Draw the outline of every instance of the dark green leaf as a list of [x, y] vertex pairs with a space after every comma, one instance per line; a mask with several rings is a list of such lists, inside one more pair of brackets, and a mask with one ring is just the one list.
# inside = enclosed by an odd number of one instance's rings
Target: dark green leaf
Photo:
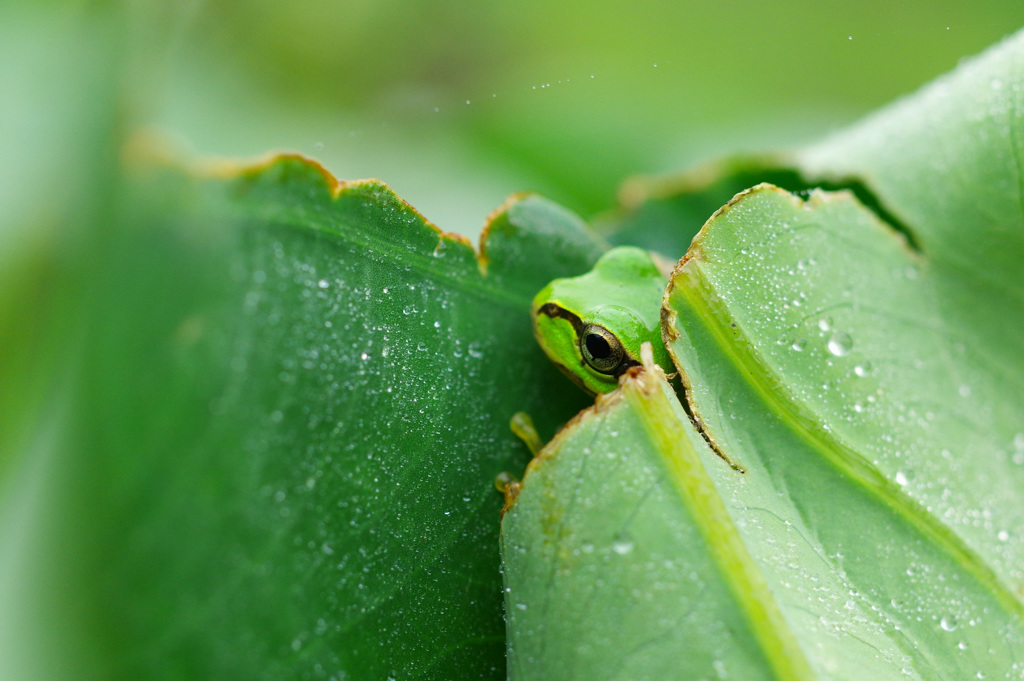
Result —
[[552, 372], [530, 335], [528, 302], [553, 272], [580, 273], [601, 253], [576, 218], [538, 197], [520, 196], [492, 218], [486, 272], [466, 240], [438, 231], [380, 182], [338, 183], [316, 164], [290, 156], [200, 183], [163, 172], [144, 190], [133, 184], [122, 221], [111, 226], [82, 270], [77, 301], [86, 323], [75, 397], [67, 408], [72, 425], [41, 473], [41, 484], [60, 496], [59, 525], [42, 536], [74, 537], [70, 548], [41, 550], [39, 563], [65, 561], [77, 567], [38, 589], [85, 603], [72, 622], [86, 631], [107, 678], [503, 678], [504, 662], [497, 524], [501, 501], [493, 479], [504, 471], [520, 472], [529, 454], [508, 428], [511, 415], [524, 408], [536, 414], [542, 430], [550, 433], [584, 404], [584, 397]]

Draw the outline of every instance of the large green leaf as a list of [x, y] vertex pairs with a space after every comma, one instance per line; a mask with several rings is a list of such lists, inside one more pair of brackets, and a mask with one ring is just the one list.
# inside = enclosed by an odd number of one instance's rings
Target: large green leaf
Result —
[[511, 679], [643, 679], [704, 678], [717, 674], [746, 679], [809, 678], [807, 663], [715, 488], [707, 469], [738, 475], [718, 458], [694, 429], [661, 372], [653, 366], [643, 374], [628, 375], [620, 389], [604, 397], [559, 434], [530, 465], [521, 491], [511, 502], [502, 523], [509, 645], [509, 673]]
[[[533, 294], [554, 272], [586, 271], [601, 251], [576, 218], [539, 197], [521, 196], [492, 216], [481, 258], [464, 239], [441, 233], [378, 181], [339, 184], [313, 162], [283, 156], [219, 179], [194, 182], [170, 170], [131, 184], [119, 216], [81, 263], [72, 298], [84, 319], [73, 398], [55, 412], [57, 441], [45, 441], [16, 484], [45, 491], [21, 502], [23, 518], [38, 503], [42, 520], [25, 528], [45, 544], [22, 557], [28, 612], [4, 613], [23, 628], [23, 638], [47, 639], [62, 652], [32, 660], [37, 675], [57, 677], [57, 661], [70, 655], [60, 641], [83, 642], [100, 678], [502, 678], [504, 663], [497, 525], [501, 501], [492, 481], [505, 470], [521, 470], [529, 453], [509, 430], [509, 417], [524, 407], [537, 414], [542, 431], [551, 432], [584, 404], [584, 398], [552, 371], [531, 337], [527, 307]], [[53, 640], [56, 612], [61, 612], [62, 639]]]
[[[807, 182], [847, 183], [870, 196], [885, 227], [858, 232], [844, 226], [821, 225], [825, 233], [802, 235], [801, 253], [784, 253], [786, 218], [751, 227], [735, 241], [766, 240], [765, 231], [779, 234], [780, 242], [755, 248], [749, 242], [712, 255], [715, 260], [733, 258], [729, 279], [719, 277], [713, 287], [740, 289], [739, 265], [757, 269], [756, 281], [746, 276], [746, 294], [764, 301], [755, 317], [749, 299], [732, 305], [728, 313], [748, 332], [792, 398], [877, 467], [888, 479], [904, 481], [905, 491], [960, 535], [991, 564], [1018, 596], [1023, 595], [1024, 507], [1020, 500], [1024, 482], [1024, 411], [1021, 388], [1024, 372], [1024, 278], [1020, 276], [1024, 242], [1019, 141], [1024, 132], [1024, 34], [1020, 34], [912, 97], [791, 159]], [[786, 353], [783, 345], [759, 346], [771, 336], [809, 343], [809, 354]], [[828, 352], [833, 338], [850, 349], [839, 357]], [[783, 307], [795, 299], [803, 308]]]
[[[975, 487], [997, 506], [1010, 506], [1004, 514], [990, 507], [989, 514], [1002, 530], [963, 533], [957, 515], [970, 512], [950, 496], [950, 469], [967, 471], [963, 457], [976, 424], [961, 416], [964, 399], [952, 377], [944, 381], [949, 340], [933, 317], [933, 287], [914, 255], [868, 211], [845, 195], [815, 195], [807, 204], [769, 187], [743, 196], [716, 217], [698, 239], [670, 286], [669, 304], [679, 313], [673, 327], [680, 336], [672, 346], [685, 370], [694, 415], [723, 452], [787, 498], [789, 508], [773, 514], [787, 522], [817, 555], [813, 562], [787, 565], [764, 561], [770, 584], [795, 584], [830, 570], [845, 590], [826, 594], [815, 614], [842, 630], [854, 614], [869, 618], [907, 657], [893, 660], [893, 676], [905, 665], [923, 678], [1010, 674], [1024, 650], [1024, 612], [999, 556], [1020, 549], [1019, 537], [1010, 542], [1004, 523], [1012, 523], [1022, 484], [1020, 467], [991, 453], [984, 465], [988, 473], [999, 465], [999, 490]], [[947, 498], [928, 507], [914, 490], [942, 483]], [[746, 515], [759, 515], [761, 505], [745, 499]], [[748, 538], [748, 545], [765, 541], [759, 533]]]
[[[698, 444], [667, 455], [658, 438], [697, 442], [682, 424], [650, 423], [651, 405], [619, 397], [628, 407], [590, 415], [557, 439], [530, 470], [503, 529], [511, 613], [518, 593], [530, 608], [512, 617], [512, 672], [529, 679], [533, 662], [558, 660], [605, 659], [587, 678], [665, 678], [665, 659], [693, 661], [698, 668], [675, 666], [677, 678], [756, 675], [744, 666], [760, 654], [758, 673], [767, 678], [1020, 678], [1024, 656], [1024, 354], [1024, 280], [1020, 275], [1024, 241], [1019, 140], [1024, 138], [1024, 36], [1019, 35], [921, 92], [840, 135], [772, 167], [763, 159], [765, 178], [780, 179], [797, 190], [819, 183], [851, 192], [793, 195], [767, 185], [742, 194], [708, 221], [673, 275], [666, 300], [668, 336], [686, 387], [689, 417], [712, 448], [746, 470], [741, 475]], [[632, 212], [624, 239], [639, 243], [665, 229], [649, 216], [666, 216], [686, 234], [696, 207], [755, 172], [747, 162], [717, 180], [684, 182], [678, 199], [665, 192]], [[716, 535], [688, 501], [705, 489], [711, 478], [731, 521]], [[705, 621], [666, 623], [661, 591], [685, 612], [694, 599], [706, 597]], [[666, 457], [692, 462], [696, 452], [704, 466], [680, 484], [667, 473]], [[791, 636], [810, 669], [784, 669], [776, 659]], [[700, 660], [704, 630], [724, 631], [713, 659]], [[628, 529], [637, 552], [615, 556], [615, 538]], [[648, 433], [623, 444], [621, 432], [646, 422]], [[581, 556], [581, 540], [603, 548], [600, 557]], [[616, 636], [621, 621], [630, 622], [630, 637]], [[767, 607], [750, 608], [767, 594]]]

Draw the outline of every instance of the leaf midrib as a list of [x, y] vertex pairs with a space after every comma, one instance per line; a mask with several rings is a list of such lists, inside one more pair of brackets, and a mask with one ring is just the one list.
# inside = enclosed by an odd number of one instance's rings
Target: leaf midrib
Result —
[[743, 541], [689, 437], [665, 424], [680, 424], [680, 428], [689, 427], [689, 419], [683, 414], [681, 406], [676, 410], [671, 407], [676, 394], [663, 379], [657, 386], [659, 393], [652, 396], [643, 394], [643, 383], [629, 382], [625, 389], [669, 473], [669, 477], [703, 537], [724, 581], [743, 611], [749, 626], [776, 678], [791, 681], [813, 681], [817, 679], [788, 623], [783, 616], [759, 568], [746, 549]]

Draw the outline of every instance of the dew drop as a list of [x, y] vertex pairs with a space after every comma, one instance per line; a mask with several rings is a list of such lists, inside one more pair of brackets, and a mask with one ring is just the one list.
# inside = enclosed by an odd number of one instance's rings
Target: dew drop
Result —
[[871, 367], [870, 363], [862, 363], [864, 364], [859, 364], [854, 367], [854, 372], [856, 376], [861, 377], [865, 377], [870, 373]]
[[828, 351], [833, 355], [839, 357], [846, 356], [852, 350], [853, 342], [850, 336], [845, 333], [834, 333], [829, 339], [827, 345]]
[[796, 351], [802, 351], [806, 348], [807, 342], [805, 339], [799, 338], [801, 339], [797, 339], [792, 343], [791, 348]]
[[620, 536], [615, 539], [612, 544], [612, 550], [619, 555], [627, 555], [634, 549], [634, 543], [632, 539], [626, 536]]
[[940, 621], [940, 626], [944, 631], [951, 632], [957, 629], [958, 623], [955, 617], [949, 616], [943, 616]]
[[831, 318], [826, 317], [819, 320], [817, 324], [819, 329], [824, 332], [831, 330], [832, 326], [832, 322]]

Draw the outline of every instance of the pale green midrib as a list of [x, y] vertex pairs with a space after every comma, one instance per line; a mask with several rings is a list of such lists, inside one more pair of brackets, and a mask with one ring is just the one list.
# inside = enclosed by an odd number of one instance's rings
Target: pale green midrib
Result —
[[[700, 272], [696, 260], [690, 260], [690, 267], [683, 270], [682, 284], [673, 287], [680, 292], [714, 338], [724, 356], [744, 375], [748, 377], [749, 383], [767, 407], [779, 417], [784, 424], [853, 481], [859, 483], [926, 537], [931, 539], [989, 591], [1006, 611], [1024, 625], [1024, 606], [980, 557], [971, 550], [958, 535], [909, 497], [859, 454], [832, 437], [812, 430], [803, 424], [818, 423], [812, 411], [788, 393], [783, 400], [775, 399], [780, 393], [768, 388], [770, 369], [757, 354], [740, 326], [728, 327], [740, 334], [739, 339], [747, 342], [731, 342], [726, 330], [707, 302], [713, 291]], [[786, 385], [777, 377], [773, 377], [775, 386]]]
[[683, 423], [673, 409], [665, 390], [672, 390], [663, 382], [658, 387], [660, 392], [652, 399], [643, 395], [643, 388], [636, 383], [627, 384], [634, 389], [627, 393], [636, 406], [644, 427], [660, 455], [673, 483], [705, 541], [724, 581], [742, 610], [767, 662], [776, 678], [785, 681], [813, 681], [817, 678], [771, 593], [763, 576], [751, 557], [694, 448], [685, 434], [676, 429], [677, 438], [667, 434], [664, 424]]
[[[451, 267], [439, 267], [438, 263], [443, 261], [421, 253], [395, 248], [387, 239], [376, 237], [363, 230], [358, 232], [362, 238], [354, 238], [351, 232], [343, 233], [336, 227], [324, 224], [324, 216], [317, 213], [307, 213], [303, 209], [290, 206], [283, 209], [275, 206], [267, 206], [265, 201], [244, 200], [239, 202], [246, 206], [245, 213], [257, 219], [300, 231], [315, 231], [364, 248], [369, 248], [381, 253], [395, 255], [396, 259], [436, 278], [458, 284], [457, 289], [472, 291], [488, 300], [519, 309], [529, 309], [532, 300], [527, 297], [515, 296], [500, 288], [487, 285], [488, 277], [472, 267], [465, 272], [453, 271]], [[479, 262], [476, 254], [471, 247], [436, 231], [439, 242], [449, 240], [452, 246], [465, 248], [471, 252], [473, 264]], [[429, 230], [433, 229], [423, 223], [417, 226]], [[472, 277], [466, 277], [467, 271]]]

